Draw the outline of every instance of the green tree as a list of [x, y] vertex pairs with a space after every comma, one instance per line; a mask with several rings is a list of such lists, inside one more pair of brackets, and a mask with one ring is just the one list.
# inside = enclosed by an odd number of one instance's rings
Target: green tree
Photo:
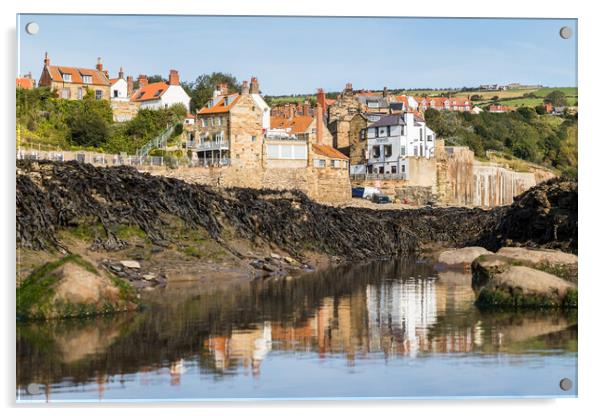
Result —
[[202, 74], [193, 82], [181, 84], [191, 98], [191, 110], [194, 111], [203, 107], [208, 102], [218, 85], [224, 83], [228, 85], [229, 91], [233, 93], [240, 90], [240, 86], [236, 78], [232, 75], [228, 73], [214, 72], [211, 74]]
[[70, 131], [70, 142], [72, 145], [83, 146], [101, 147], [106, 144], [109, 137], [109, 127], [107, 122], [99, 113], [86, 111], [81, 109], [69, 118], [68, 124]]
[[567, 104], [567, 100], [566, 96], [564, 92], [558, 90], [554, 90], [544, 97], [544, 102], [549, 103], [550, 103], [555, 107], [566, 106]]

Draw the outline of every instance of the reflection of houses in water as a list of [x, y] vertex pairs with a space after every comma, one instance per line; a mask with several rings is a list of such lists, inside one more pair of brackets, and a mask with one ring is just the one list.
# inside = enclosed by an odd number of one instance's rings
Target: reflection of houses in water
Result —
[[411, 279], [390, 282], [379, 286], [368, 285], [366, 289], [368, 316], [368, 324], [370, 336], [370, 351], [382, 351], [388, 354], [413, 355], [419, 350], [428, 349], [428, 327], [436, 322], [437, 314], [437, 291], [434, 279]]
[[233, 330], [229, 337], [223, 336], [212, 336], [205, 342], [205, 346], [212, 353], [216, 369], [221, 370], [225, 370], [233, 366], [240, 364], [245, 368], [251, 368], [253, 374], [258, 374], [262, 362], [271, 349], [272, 338], [270, 322], [266, 322], [253, 329]]

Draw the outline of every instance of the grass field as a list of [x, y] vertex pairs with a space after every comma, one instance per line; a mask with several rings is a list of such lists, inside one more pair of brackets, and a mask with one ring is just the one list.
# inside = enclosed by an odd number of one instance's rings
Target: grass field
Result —
[[[514, 89], [499, 91], [479, 91], [463, 92], [443, 90], [404, 90], [400, 93], [416, 97], [429, 96], [438, 96], [449, 93], [455, 97], [463, 97], [476, 95], [480, 95], [483, 99], [480, 101], [474, 101], [474, 105], [484, 106], [492, 103], [492, 97], [498, 96], [500, 104], [519, 107], [521, 106], [534, 107], [543, 104], [543, 98], [553, 91], [563, 91], [567, 97], [568, 105], [573, 106], [577, 105], [578, 99], [578, 89], [575, 87], [546, 87], [544, 88], [536, 88]], [[297, 95], [299, 96], [270, 97], [272, 106], [284, 103], [303, 102], [307, 100], [315, 99], [315, 95]], [[533, 94], [538, 98], [528, 97], [524, 97], [525, 94]]]

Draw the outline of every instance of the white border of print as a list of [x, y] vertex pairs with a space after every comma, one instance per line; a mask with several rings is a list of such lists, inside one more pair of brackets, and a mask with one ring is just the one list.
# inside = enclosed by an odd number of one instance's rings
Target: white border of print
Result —
[[600, 84], [598, 76], [601, 72], [599, 43], [602, 38], [600, 16], [594, 2], [570, 2], [554, 0], [543, 2], [529, 2], [522, 0], [508, 0], [501, 2], [432, 0], [428, 2], [383, 1], [372, 4], [365, 2], [306, 0], [302, 2], [285, 2], [273, 0], [210, 2], [186, 0], [155, 1], [141, 0], [106, 0], [102, 2], [75, 2], [68, 0], [19, 0], [19, 2], [2, 2], [0, 6], [2, 25], [2, 72], [1, 93], [4, 99], [0, 101], [3, 132], [1, 159], [1, 193], [5, 198], [2, 209], [4, 235], [2, 239], [3, 272], [2, 309], [5, 321], [2, 347], [2, 401], [11, 414], [18, 411], [43, 412], [59, 415], [80, 415], [82, 405], [62, 405], [26, 407], [20, 405], [15, 410], [15, 359], [14, 283], [15, 225], [14, 192], [14, 87], [16, 51], [15, 13], [74, 13], [185, 14], [286, 15], [409, 16], [469, 17], [550, 17], [579, 19], [579, 66], [580, 142], [579, 179], [581, 191], [580, 202], [580, 281], [579, 386], [579, 399], [534, 400], [522, 399], [490, 400], [454, 400], [331, 402], [244, 402], [177, 404], [145, 404], [86, 406], [86, 414], [103, 416], [109, 407], [113, 414], [130, 414], [134, 407], [144, 406], [149, 415], [164, 415], [167, 407], [177, 407], [178, 414], [219, 413], [237, 415], [244, 411], [245, 415], [287, 415], [343, 413], [347, 415], [364, 415], [371, 407], [387, 412], [444, 412], [450, 415], [505, 415], [509, 413], [544, 412], [548, 415], [589, 414], [601, 396], [598, 391], [600, 370], [599, 349], [601, 339], [597, 321], [601, 279], [596, 272], [596, 254], [601, 233], [598, 211], [601, 206], [598, 182], [602, 141], [600, 137]]

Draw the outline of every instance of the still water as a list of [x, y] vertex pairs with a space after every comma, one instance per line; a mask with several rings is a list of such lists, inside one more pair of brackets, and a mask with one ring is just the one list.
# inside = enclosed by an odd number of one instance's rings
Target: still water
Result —
[[[408, 259], [341, 267], [289, 280], [258, 282], [206, 292], [194, 287], [172, 287], [148, 295], [148, 308], [141, 312], [91, 319], [21, 324], [17, 325], [17, 398], [18, 402], [49, 401], [198, 400], [236, 398], [366, 398], [475, 396], [577, 396], [577, 316], [556, 311], [504, 312], [481, 312], [474, 307], [469, 274], [438, 272], [423, 262]], [[559, 380], [566, 377], [574, 382], [569, 391], [559, 389]]]

